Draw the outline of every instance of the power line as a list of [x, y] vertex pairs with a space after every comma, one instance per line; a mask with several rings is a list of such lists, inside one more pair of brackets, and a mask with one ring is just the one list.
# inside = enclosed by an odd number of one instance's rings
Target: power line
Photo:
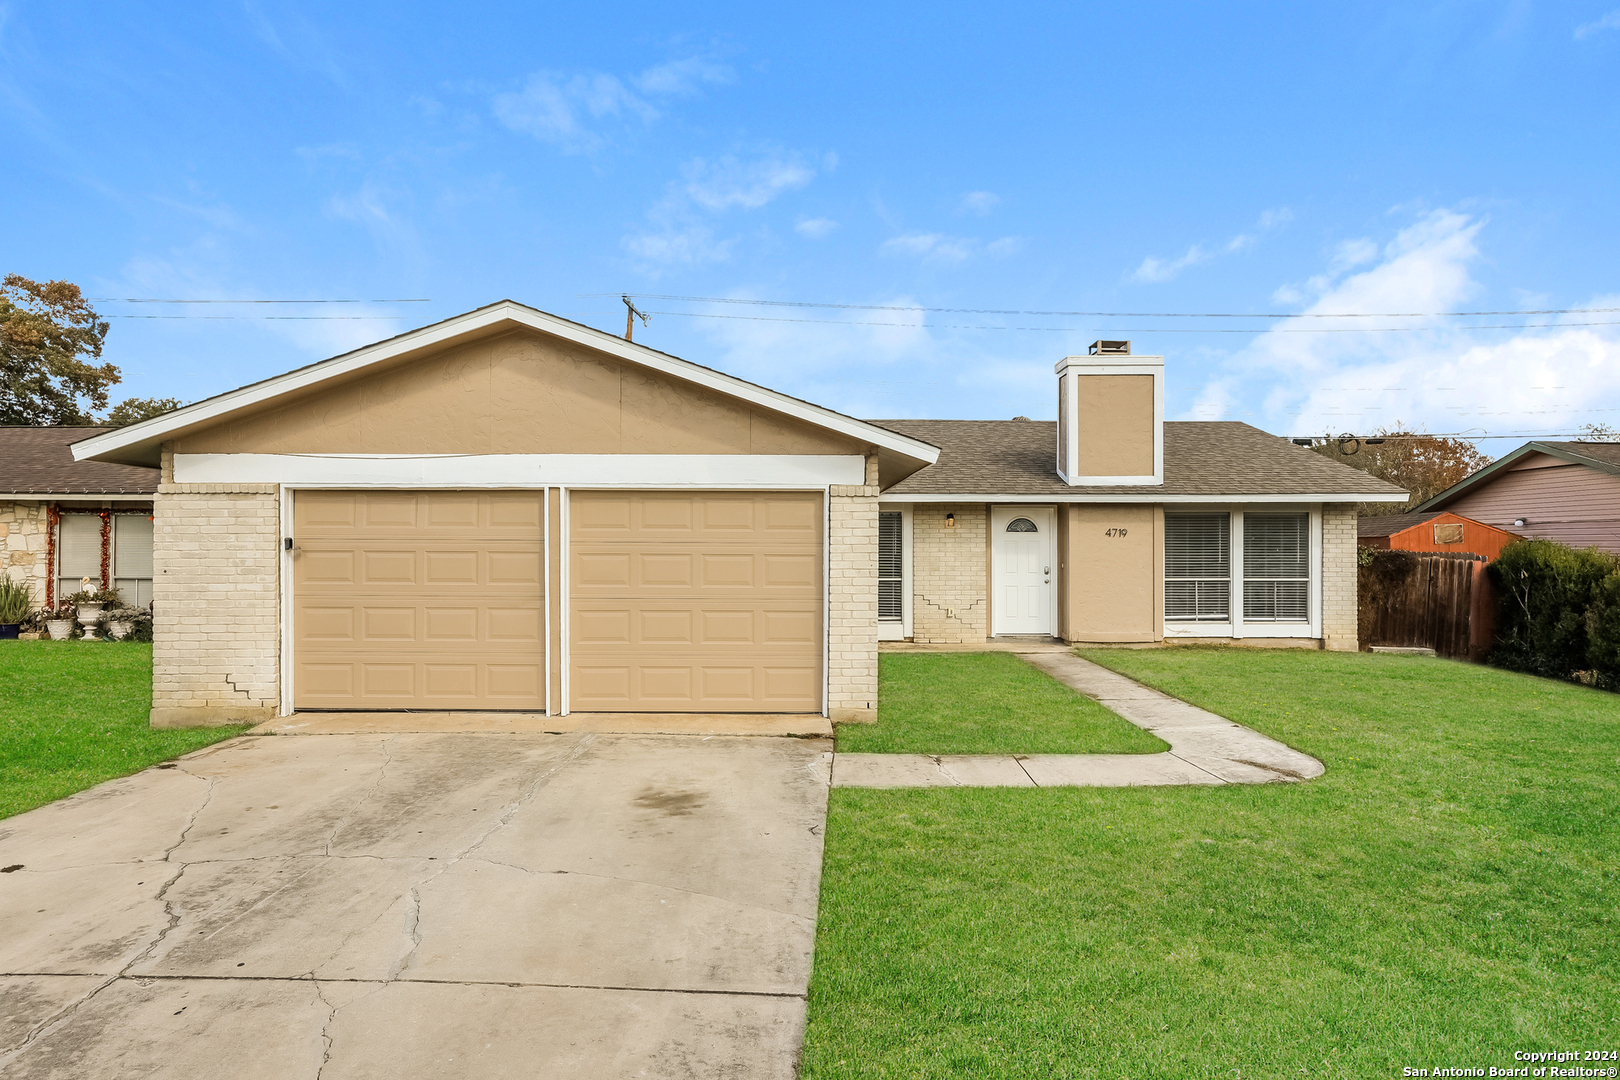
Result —
[[[880, 305], [767, 300], [735, 298], [632, 293], [643, 299], [686, 302], [782, 307], [938, 313], [1103, 318], [1249, 318], [1272, 319], [1321, 318], [1412, 318], [1524, 316], [1611, 313], [1620, 312], [1620, 308], [1587, 308], [1375, 313], [1361, 312], [1330, 313], [1316, 312], [1293, 313], [1179, 312], [1154, 312], [944, 308], [909, 305]], [[619, 293], [597, 294], [575, 294], [582, 298], [591, 298], [624, 295]]]
[[376, 300], [354, 299], [171, 299], [149, 298], [104, 298], [85, 298], [90, 302], [103, 303], [108, 302], [166, 304], [343, 304], [366, 303], [424, 303], [432, 301], [426, 298], [381, 299]]
[[147, 315], [105, 314], [97, 317], [111, 319], [222, 321], [385, 321], [395, 319], [400, 316], [383, 315], [367, 316], [216, 316], [196, 315]]
[[[1310, 329], [1258, 328], [1106, 328], [1031, 326], [997, 326], [978, 324], [930, 324], [921, 322], [907, 323], [860, 320], [813, 319], [764, 316], [731, 315], [706, 312], [653, 311], [648, 315], [807, 324], [889, 327], [893, 328], [1049, 332], [1174, 334], [1239, 334], [1284, 333], [1317, 334], [1336, 333], [1421, 332], [1438, 328], [1432, 327], [1330, 327]], [[1577, 323], [1538, 323], [1470, 325], [1454, 328], [1467, 330], [1561, 328], [1620, 325], [1620, 319]], [[886, 310], [942, 311], [951, 309], [894, 308]], [[1596, 311], [1620, 309], [1591, 309]], [[1126, 317], [1123, 312], [1116, 317]]]

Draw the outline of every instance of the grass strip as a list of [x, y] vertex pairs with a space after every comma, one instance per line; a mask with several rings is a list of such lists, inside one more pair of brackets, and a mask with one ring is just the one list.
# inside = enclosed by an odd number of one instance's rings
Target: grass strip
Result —
[[1157, 753], [1167, 749], [1167, 744], [1010, 653], [886, 653], [880, 655], [879, 714], [876, 724], [842, 724], [837, 729], [838, 753], [1001, 754]]
[[154, 730], [148, 724], [151, 696], [151, 643], [0, 641], [0, 818], [11, 816], [239, 734], [247, 726]]

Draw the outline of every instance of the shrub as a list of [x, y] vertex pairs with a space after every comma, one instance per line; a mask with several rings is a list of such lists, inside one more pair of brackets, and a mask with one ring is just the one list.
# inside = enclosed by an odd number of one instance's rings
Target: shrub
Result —
[[15, 581], [5, 575], [0, 575], [0, 624], [22, 624], [28, 617], [32, 608], [32, 596], [30, 588], [24, 583]]
[[1489, 569], [1500, 595], [1496, 641], [1488, 662], [1506, 668], [1559, 679], [1587, 682], [1610, 689], [1620, 688], [1620, 558], [1591, 548], [1579, 551], [1550, 541], [1533, 540], [1511, 543]]

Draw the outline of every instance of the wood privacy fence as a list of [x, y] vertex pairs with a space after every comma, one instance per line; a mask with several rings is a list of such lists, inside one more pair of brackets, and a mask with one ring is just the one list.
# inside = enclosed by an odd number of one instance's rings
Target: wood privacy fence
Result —
[[1363, 650], [1372, 646], [1426, 647], [1440, 656], [1482, 662], [1491, 649], [1497, 603], [1482, 557], [1471, 555], [1395, 551], [1379, 551], [1369, 564], [1358, 567], [1358, 636]]

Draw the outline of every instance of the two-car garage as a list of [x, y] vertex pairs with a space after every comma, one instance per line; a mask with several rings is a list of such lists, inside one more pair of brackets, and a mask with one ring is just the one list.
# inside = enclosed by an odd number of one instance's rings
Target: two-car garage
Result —
[[821, 712], [824, 686], [825, 509], [822, 491], [429, 490], [404, 491], [302, 490], [291, 492], [291, 691], [295, 708], [659, 712]]

